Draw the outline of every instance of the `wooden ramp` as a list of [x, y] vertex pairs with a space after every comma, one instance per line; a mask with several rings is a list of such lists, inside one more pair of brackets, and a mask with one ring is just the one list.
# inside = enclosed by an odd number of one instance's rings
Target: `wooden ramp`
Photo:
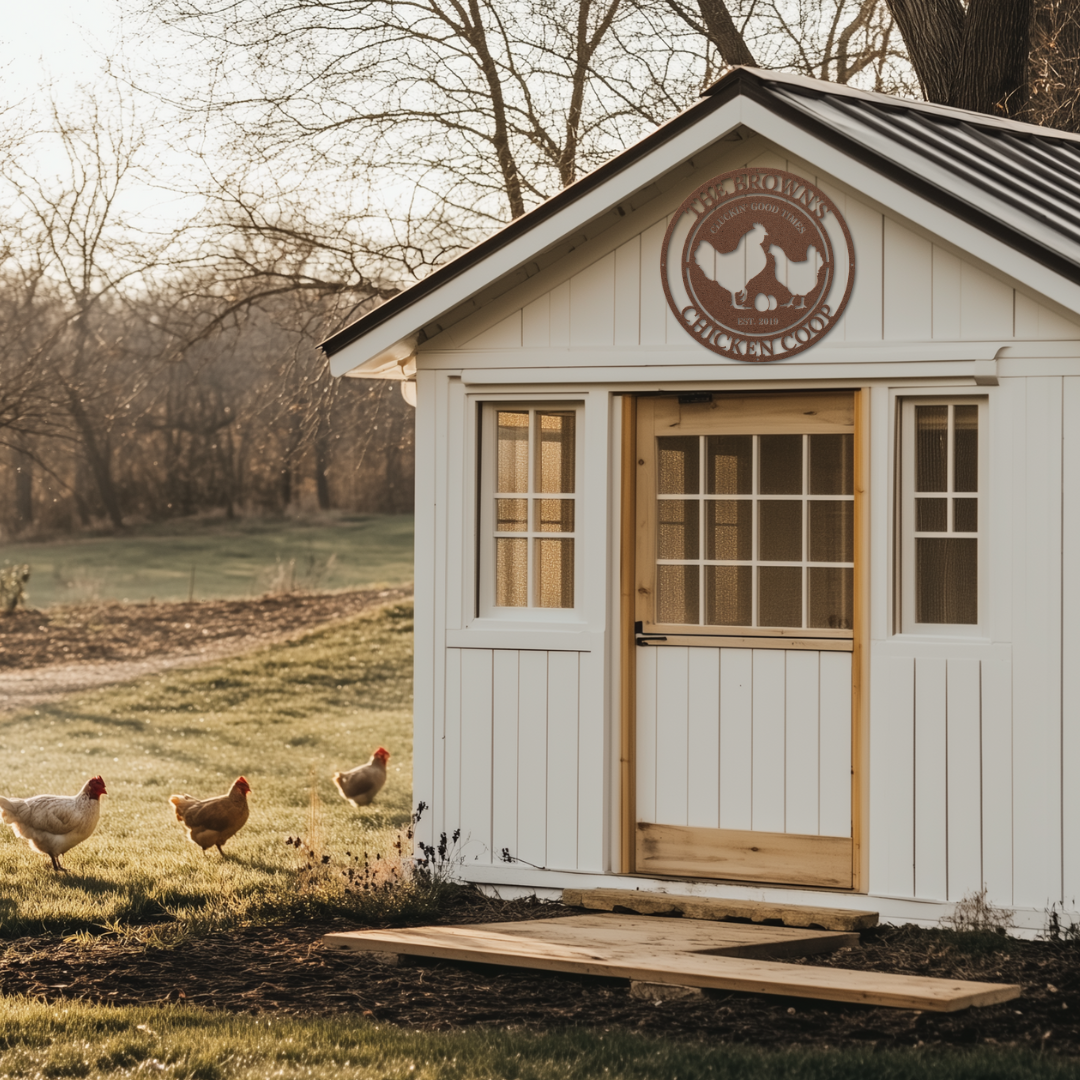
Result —
[[800, 905], [780, 905], [761, 902], [689, 897], [640, 890], [599, 888], [590, 890], [564, 889], [562, 899], [564, 905], [604, 911], [618, 910], [650, 915], [678, 914], [695, 919], [745, 919], [755, 923], [778, 921], [789, 927], [819, 927], [826, 930], [861, 931], [877, 926], [879, 913], [872, 911]]
[[635, 981], [820, 999], [945, 1012], [1009, 1000], [1019, 995], [1019, 986], [930, 978], [787, 964], [766, 957], [805, 955], [857, 944], [858, 934], [620, 914], [599, 914], [520, 922], [332, 933], [322, 939], [328, 947], [368, 952], [410, 955], [630, 979]]

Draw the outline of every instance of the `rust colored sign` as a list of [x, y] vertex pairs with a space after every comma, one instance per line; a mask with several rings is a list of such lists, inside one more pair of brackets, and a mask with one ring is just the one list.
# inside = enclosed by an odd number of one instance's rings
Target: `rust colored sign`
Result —
[[848, 227], [832, 200], [807, 180], [787, 172], [765, 168], [744, 168], [720, 175], [698, 189], [681, 205], [667, 231], [662, 251], [661, 270], [667, 301], [688, 333], [706, 347], [728, 358], [745, 361], [768, 361], [790, 357], [814, 345], [832, 328], [848, 301], [854, 276], [854, 251]]

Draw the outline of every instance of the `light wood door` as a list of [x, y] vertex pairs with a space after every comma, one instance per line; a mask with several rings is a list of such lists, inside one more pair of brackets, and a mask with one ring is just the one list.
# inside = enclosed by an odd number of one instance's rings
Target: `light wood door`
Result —
[[634, 666], [636, 670], [634, 868], [638, 873], [851, 888], [853, 884], [852, 797], [852, 700], [857, 574], [854, 392], [658, 395], [637, 400]]

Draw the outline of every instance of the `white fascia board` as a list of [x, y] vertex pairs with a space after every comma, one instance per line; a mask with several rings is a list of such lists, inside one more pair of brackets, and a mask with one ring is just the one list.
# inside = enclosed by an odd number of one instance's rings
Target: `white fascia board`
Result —
[[[1021, 287], [1050, 298], [1072, 312], [1080, 315], [1080, 286], [975, 226], [963, 221], [948, 210], [928, 200], [753, 101], [744, 100], [745, 125], [786, 148], [792, 155], [809, 161], [853, 190], [915, 223], [928, 233], [938, 236], [1007, 276]], [[987, 201], [972, 185], [920, 158], [919, 163], [924, 178], [974, 205]], [[860, 127], [857, 141], [888, 158], [895, 160], [895, 145], [883, 137], [878, 145], [868, 145]], [[1029, 233], [1039, 239], [1039, 234], [1033, 228]]]
[[[602, 184], [575, 200], [551, 218], [524, 233], [420, 300], [348, 345], [330, 359], [330, 371], [336, 377], [360, 367], [479, 292], [501, 276], [511, 273], [534, 258], [539, 251], [558, 243], [735, 129], [742, 123], [746, 100], [740, 95], [674, 136]], [[537, 243], [538, 230], [544, 239]]]

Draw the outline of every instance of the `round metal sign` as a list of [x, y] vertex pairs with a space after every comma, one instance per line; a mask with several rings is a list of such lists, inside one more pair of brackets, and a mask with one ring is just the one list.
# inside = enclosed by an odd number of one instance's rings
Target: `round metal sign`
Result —
[[746, 361], [766, 361], [787, 358], [812, 346], [832, 328], [849, 299], [854, 276], [854, 251], [848, 227], [832, 200], [807, 180], [787, 172], [765, 168], [744, 168], [720, 175], [698, 189], [680, 206], [667, 230], [662, 251], [661, 274], [668, 302], [687, 332], [706, 347], [726, 357]]

